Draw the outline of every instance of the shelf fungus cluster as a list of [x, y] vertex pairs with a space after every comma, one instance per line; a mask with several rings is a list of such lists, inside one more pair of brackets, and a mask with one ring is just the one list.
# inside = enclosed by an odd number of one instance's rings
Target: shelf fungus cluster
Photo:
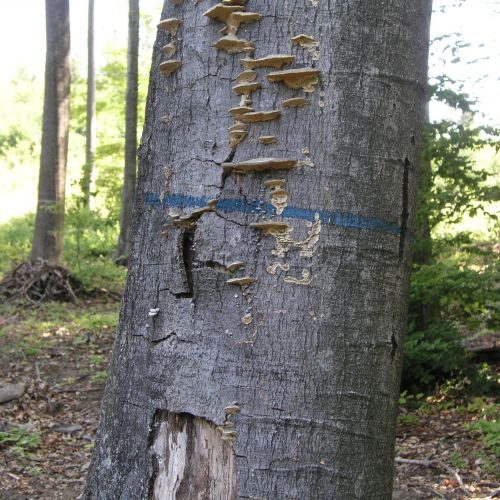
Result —
[[234, 418], [241, 410], [235, 401], [234, 403], [224, 407], [225, 419], [222, 425], [217, 428], [221, 433], [221, 439], [232, 446], [237, 436], [237, 433], [235, 429], [235, 425]]
[[[271, 83], [282, 84], [289, 89], [310, 93], [315, 91], [320, 77], [320, 71], [313, 67], [288, 67], [295, 63], [296, 57], [291, 54], [269, 54], [258, 58], [254, 57], [255, 48], [251, 40], [238, 37], [238, 32], [242, 24], [251, 24], [262, 20], [262, 14], [246, 10], [246, 0], [222, 0], [203, 14], [211, 20], [223, 24], [222, 35], [213, 45], [216, 49], [225, 51], [230, 54], [243, 53], [240, 63], [244, 70], [236, 76], [231, 92], [240, 98], [240, 102], [229, 109], [228, 113], [234, 122], [229, 128], [229, 142], [232, 152], [231, 159], [235, 157], [236, 150], [249, 134], [249, 126], [279, 119], [282, 113], [281, 109], [258, 110], [253, 103], [254, 97], [262, 87], [255, 69], [268, 68], [275, 70], [265, 73], [266, 80]], [[291, 248], [298, 248], [300, 256], [311, 257], [318, 241], [321, 228], [321, 222], [318, 215], [310, 224], [306, 239], [297, 241], [292, 238], [293, 227], [282, 221], [266, 220], [249, 224], [252, 228], [274, 238], [276, 242], [275, 248], [271, 253], [282, 260]], [[305, 159], [271, 157], [260, 157], [243, 160], [222, 162], [221, 166], [227, 174], [256, 174], [291, 170], [299, 167], [314, 166], [307, 154]], [[274, 207], [276, 215], [286, 214], [289, 194], [285, 187], [286, 179], [269, 179], [264, 182], [271, 205]], [[317, 60], [319, 43], [310, 35], [300, 34], [291, 38], [292, 44], [313, 53], [312, 60]], [[305, 95], [295, 95], [282, 100], [282, 108], [300, 109], [308, 105], [309, 101]], [[285, 282], [300, 285], [308, 285], [312, 279], [310, 269], [306, 267], [302, 270], [300, 278], [287, 274], [284, 279]], [[251, 276], [229, 278], [226, 284], [245, 287], [255, 282]], [[290, 272], [290, 265], [285, 262], [277, 262], [267, 267], [268, 272], [274, 275], [280, 270], [286, 273]], [[257, 135], [258, 144], [270, 147], [279, 141], [275, 135]], [[248, 325], [253, 321], [252, 315], [248, 312], [242, 319], [242, 323]]]
[[[159, 68], [162, 75], [168, 76], [180, 68], [182, 64], [180, 60], [172, 59], [176, 51], [175, 36], [181, 24], [180, 20], [176, 18], [168, 18], [160, 21], [157, 27], [159, 29], [166, 30], [170, 35], [171, 41], [163, 47], [162, 51], [168, 59], [160, 63]], [[174, 4], [178, 6], [178, 3]]]

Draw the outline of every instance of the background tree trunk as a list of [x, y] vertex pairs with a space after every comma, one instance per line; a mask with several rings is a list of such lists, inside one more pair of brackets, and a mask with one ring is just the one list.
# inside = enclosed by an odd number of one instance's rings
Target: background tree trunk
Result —
[[86, 120], [86, 157], [82, 180], [82, 187], [83, 201], [85, 206], [89, 206], [93, 172], [95, 167], [95, 153], [96, 131], [95, 123], [96, 113], [96, 103], [95, 99], [96, 87], [95, 79], [94, 34], [94, 19], [95, 9], [94, 0], [89, 0], [88, 7], [88, 36], [87, 34], [88, 48], [87, 87]]
[[[133, 250], [119, 328], [86, 492], [87, 498], [296, 498], [300, 499], [391, 498], [395, 425], [406, 312], [409, 263], [408, 234], [413, 230], [421, 127], [424, 118], [430, 1], [290, 0], [283, 2], [257, 2], [255, 22], [240, 26], [238, 39], [254, 41], [256, 60], [270, 54], [295, 55], [295, 61], [273, 58], [273, 63], [288, 62], [287, 69], [314, 67], [319, 73], [318, 83], [313, 69], [291, 75], [270, 74], [278, 69], [258, 67], [255, 82], [250, 72], [240, 77], [242, 54], [229, 54], [212, 46], [221, 36], [221, 23], [202, 15], [209, 6], [190, 2], [165, 2], [162, 18], [178, 18], [182, 23], [163, 22], [156, 41], [141, 149]], [[239, 93], [243, 94], [242, 105], [272, 114], [243, 114], [236, 120]], [[225, 37], [230, 49], [249, 50], [249, 44]], [[244, 64], [262, 66], [270, 61], [252, 62], [250, 51]], [[230, 34], [240, 15], [227, 20]], [[224, 19], [221, 8], [210, 15]]]
[[38, 200], [31, 259], [42, 258], [55, 263], [59, 261], [62, 253], [62, 248], [64, 217], [65, 185], [67, 157], [69, 122], [71, 72], [70, 67], [70, 43], [69, 0], [46, 0], [46, 35], [47, 41], [45, 75], [45, 85], [41, 155], [38, 191]]
[[120, 224], [120, 231], [117, 252], [118, 260], [127, 259], [130, 253], [132, 222], [132, 216], [136, 183], [137, 159], [137, 118], [138, 96], [138, 61], [139, 39], [139, 0], [129, 0], [129, 24], [127, 78], [126, 101], [125, 157], [124, 172], [124, 181], [122, 193]]

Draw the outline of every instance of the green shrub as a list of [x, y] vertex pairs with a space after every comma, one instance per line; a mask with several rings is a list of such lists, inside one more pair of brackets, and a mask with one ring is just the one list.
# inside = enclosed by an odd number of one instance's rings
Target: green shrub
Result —
[[460, 337], [455, 327], [447, 322], [435, 322], [425, 331], [409, 331], [404, 341], [404, 363], [402, 383], [403, 388], [414, 391], [431, 389], [437, 383], [451, 377], [462, 375], [464, 367], [468, 366], [470, 362], [469, 356], [460, 344]]

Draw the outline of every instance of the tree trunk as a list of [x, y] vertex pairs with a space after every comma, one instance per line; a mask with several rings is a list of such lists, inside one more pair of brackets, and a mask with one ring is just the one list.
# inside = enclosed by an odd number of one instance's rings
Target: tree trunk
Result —
[[38, 200], [31, 259], [41, 258], [56, 263], [60, 260], [62, 248], [64, 217], [65, 185], [68, 141], [71, 73], [70, 68], [70, 43], [69, 0], [46, 0], [46, 37], [47, 41], [45, 73], [45, 85], [41, 156], [38, 192]]
[[[236, 498], [391, 499], [394, 435], [407, 301], [410, 235], [413, 230], [421, 127], [424, 115], [430, 1], [290, 0], [283, 2], [255, 2], [258, 15], [231, 15], [222, 6], [203, 16], [208, 3], [166, 2], [155, 47], [140, 159], [134, 239], [123, 306], [85, 498], [230, 499]], [[228, 35], [221, 34], [218, 19], [226, 19]]]
[[139, 0], [129, 0], [128, 56], [127, 73], [126, 104], [125, 154], [124, 175], [124, 181], [122, 193], [119, 240], [117, 250], [117, 256], [119, 260], [126, 260], [130, 253], [132, 225], [132, 217], [136, 184], [137, 158], [137, 118], [138, 96], [138, 61], [139, 39]]
[[83, 201], [85, 206], [89, 207], [92, 181], [95, 165], [95, 153], [96, 131], [95, 125], [96, 111], [96, 104], [95, 97], [96, 89], [95, 76], [94, 37], [94, 17], [95, 9], [94, 0], [89, 0], [88, 7], [88, 33], [87, 37], [88, 47], [87, 88], [86, 119], [86, 157], [82, 180], [82, 187]]

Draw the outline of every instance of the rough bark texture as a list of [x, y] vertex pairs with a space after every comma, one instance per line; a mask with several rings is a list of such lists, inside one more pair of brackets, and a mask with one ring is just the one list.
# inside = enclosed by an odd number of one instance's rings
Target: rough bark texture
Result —
[[138, 61], [139, 39], [139, 0], [129, 0], [128, 52], [126, 99], [125, 150], [124, 177], [122, 193], [120, 224], [120, 231], [117, 252], [117, 257], [126, 259], [130, 253], [132, 226], [132, 217], [136, 184], [137, 158], [137, 118], [138, 96]]
[[[85, 498], [149, 498], [157, 494], [160, 459], [167, 461], [170, 481], [164, 481], [163, 499], [209, 498], [190, 494], [172, 484], [208, 480], [201, 471], [218, 471], [215, 456], [207, 467], [186, 467], [196, 461], [198, 437], [172, 425], [172, 419], [190, 416], [218, 426], [220, 442], [212, 444], [229, 469], [228, 448], [233, 452], [235, 480], [218, 473], [228, 498], [311, 499], [387, 499], [391, 497], [394, 433], [401, 362], [401, 339], [405, 323], [411, 232], [413, 228], [421, 125], [424, 114], [430, 1], [288, 0], [284, 2], [249, 1], [246, 9], [263, 15], [262, 20], [240, 26], [237, 36], [255, 43], [255, 60], [271, 54], [293, 54], [297, 59], [283, 69], [313, 67], [321, 72], [313, 93], [314, 76], [305, 85], [307, 92], [265, 78], [277, 68], [257, 68], [259, 88], [244, 103], [258, 111], [281, 110], [280, 117], [233, 128], [230, 148], [228, 128], [236, 123], [227, 111], [239, 104], [233, 91], [244, 53], [230, 54], [210, 46], [221, 37], [221, 23], [202, 15], [215, 2], [165, 2], [162, 17], [182, 20], [177, 33], [170, 23], [159, 31], [153, 54], [153, 66], [141, 150], [132, 258], [96, 446]], [[175, 41], [176, 50], [171, 58], [183, 64], [167, 76], [160, 74], [159, 65], [167, 59], [161, 48]], [[160, 452], [162, 439], [190, 441], [188, 454]], [[303, 95], [308, 101], [305, 107], [289, 107], [282, 101]], [[301, 33], [315, 38], [301, 40], [307, 47], [291, 43], [291, 38]], [[209, 425], [198, 431], [214, 441]], [[257, 115], [246, 115], [239, 122], [249, 122]], [[165, 72], [179, 65], [161, 65]], [[163, 424], [164, 434], [154, 430]]]
[[96, 89], [95, 76], [94, 37], [94, 19], [95, 7], [94, 0], [89, 0], [88, 7], [88, 33], [87, 37], [88, 53], [87, 82], [86, 122], [86, 156], [85, 165], [83, 170], [82, 183], [83, 202], [87, 206], [89, 205], [92, 186], [92, 179], [95, 166], [95, 154], [96, 132], [95, 122], [96, 114], [96, 104], [95, 97]]
[[65, 186], [69, 122], [70, 90], [70, 43], [69, 0], [46, 0], [46, 35], [47, 43], [45, 73], [45, 88], [40, 169], [38, 191], [38, 200], [32, 251], [32, 259], [42, 258], [52, 262], [58, 262], [61, 258], [64, 217]]

